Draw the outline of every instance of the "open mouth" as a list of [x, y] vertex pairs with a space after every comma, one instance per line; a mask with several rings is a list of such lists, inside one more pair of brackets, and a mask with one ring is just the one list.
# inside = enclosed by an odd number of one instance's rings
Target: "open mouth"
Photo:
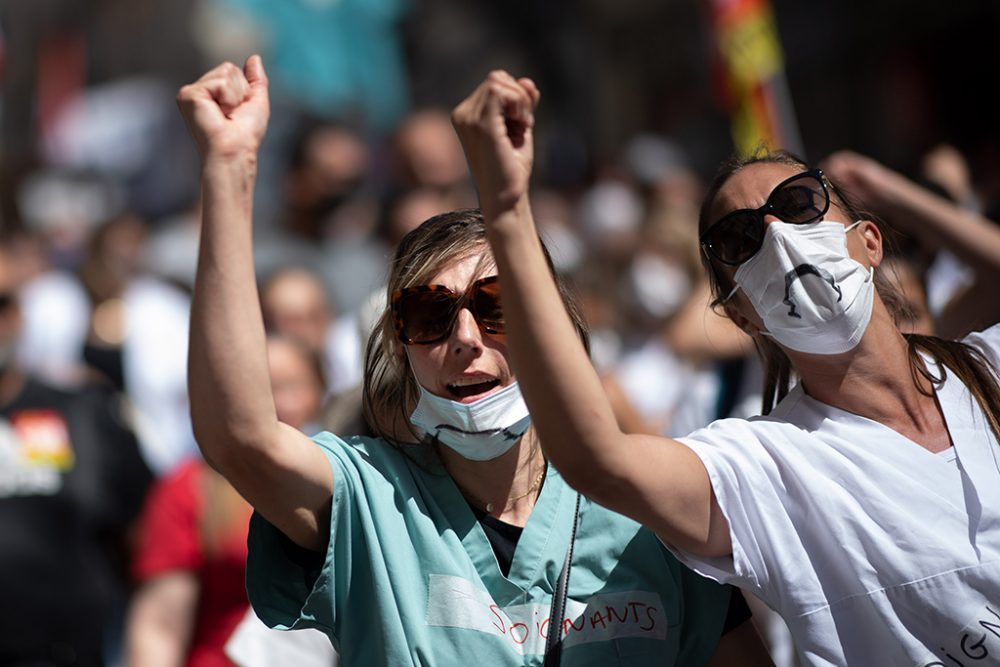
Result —
[[482, 394], [487, 393], [500, 384], [500, 380], [496, 378], [469, 378], [459, 380], [446, 386], [448, 391], [457, 398], [465, 398]]

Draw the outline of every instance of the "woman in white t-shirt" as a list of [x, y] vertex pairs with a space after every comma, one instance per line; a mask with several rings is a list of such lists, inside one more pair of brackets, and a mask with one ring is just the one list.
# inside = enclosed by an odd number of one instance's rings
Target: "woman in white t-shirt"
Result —
[[[680, 440], [622, 433], [566, 314], [539, 248], [527, 195], [531, 166], [533, 112], [540, 95], [532, 82], [496, 72], [453, 113], [476, 180], [500, 277], [511, 356], [543, 447], [570, 484], [593, 499], [652, 528], [687, 563], [706, 576], [739, 585], [761, 597], [787, 620], [803, 662], [818, 665], [1000, 665], [1000, 391], [995, 370], [1000, 364], [1000, 326], [955, 343], [927, 336], [903, 336], [896, 324], [897, 299], [879, 269], [883, 259], [883, 233], [875, 223], [858, 215], [823, 174], [782, 153], [735, 163], [718, 177], [704, 203], [700, 226], [705, 262], [720, 305], [731, 319], [756, 340], [765, 358], [770, 415], [746, 420], [721, 420]], [[800, 382], [788, 392], [793, 374]]]

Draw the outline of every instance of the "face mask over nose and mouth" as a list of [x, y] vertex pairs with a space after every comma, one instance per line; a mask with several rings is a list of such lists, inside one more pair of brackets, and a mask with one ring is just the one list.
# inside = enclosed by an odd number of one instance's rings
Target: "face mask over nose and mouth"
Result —
[[734, 276], [736, 285], [725, 300], [730, 299], [737, 289], [742, 289], [768, 329], [760, 333], [772, 337], [789, 349], [812, 354], [839, 354], [853, 349], [860, 341], [871, 318], [874, 299], [873, 269], [865, 267], [849, 256], [845, 234], [859, 225], [860, 221], [846, 227], [841, 222], [821, 220], [813, 223], [796, 225], [776, 221], [768, 224], [761, 249], [739, 267]]

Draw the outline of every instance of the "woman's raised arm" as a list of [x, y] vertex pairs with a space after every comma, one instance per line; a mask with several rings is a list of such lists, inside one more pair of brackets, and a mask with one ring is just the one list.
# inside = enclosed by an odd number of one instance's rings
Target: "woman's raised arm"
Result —
[[265, 134], [269, 113], [267, 79], [259, 56], [251, 56], [242, 69], [230, 63], [222, 64], [179, 91], [177, 102], [202, 155], [202, 225], [200, 250], [192, 309], [189, 360], [189, 391], [194, 432], [206, 460], [229, 480], [256, 509], [295, 542], [307, 548], [321, 549], [327, 540], [327, 513], [334, 483], [323, 453], [304, 434], [278, 422], [270, 386], [263, 324], [256, 287], [252, 253], [252, 205], [258, 147]]
[[543, 255], [528, 202], [528, 186], [533, 160], [534, 111], [540, 92], [529, 79], [515, 79], [504, 72], [494, 72], [453, 111], [453, 121], [461, 140], [477, 185], [490, 240], [499, 271], [508, 343], [515, 371], [545, 452], [571, 485], [603, 505], [639, 521], [676, 546], [701, 555], [723, 555], [731, 552], [728, 526], [715, 501], [706, 469], [692, 450], [669, 438], [622, 434], [597, 376], [568, 316]]

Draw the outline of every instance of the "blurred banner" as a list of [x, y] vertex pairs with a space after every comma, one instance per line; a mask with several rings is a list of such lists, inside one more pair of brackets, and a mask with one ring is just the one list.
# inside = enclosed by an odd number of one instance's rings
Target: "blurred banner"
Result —
[[730, 115], [735, 151], [743, 156], [762, 144], [771, 149], [783, 148], [802, 156], [803, 152], [792, 103], [784, 73], [784, 61], [770, 0], [705, 0], [709, 12], [717, 56], [717, 69], [722, 98]]

